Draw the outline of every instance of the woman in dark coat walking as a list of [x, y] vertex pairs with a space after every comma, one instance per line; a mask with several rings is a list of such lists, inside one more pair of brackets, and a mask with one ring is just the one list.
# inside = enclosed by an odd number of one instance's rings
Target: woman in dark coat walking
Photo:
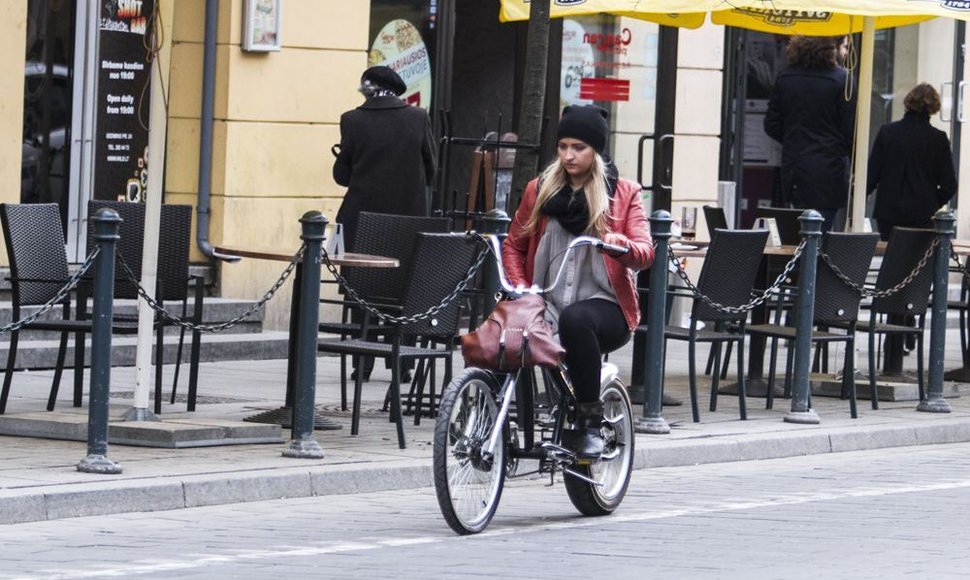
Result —
[[930, 125], [930, 116], [938, 112], [941, 105], [940, 96], [932, 85], [923, 82], [911, 90], [904, 100], [905, 113], [903, 119], [881, 127], [875, 140], [868, 165], [867, 195], [878, 189], [874, 213], [882, 240], [887, 240], [893, 227], [933, 228], [932, 219], [935, 212], [956, 194], [957, 184], [949, 139], [945, 132]]
[[794, 36], [785, 50], [790, 64], [776, 78], [764, 122], [765, 133], [782, 144], [781, 191], [784, 202], [794, 208], [818, 210], [824, 218], [823, 231], [831, 230], [837, 210], [845, 207], [849, 188], [850, 155], [853, 138], [855, 101], [846, 97], [848, 73], [839, 63], [845, 58], [846, 37], [808, 37]]
[[353, 249], [358, 215], [361, 211], [418, 216], [427, 215], [426, 187], [434, 178], [436, 167], [430, 118], [423, 109], [407, 105], [400, 97], [406, 90], [406, 84], [394, 70], [385, 66], [369, 67], [363, 74], [359, 91], [366, 97], [365, 104], [343, 114], [340, 121], [341, 140], [333, 170], [334, 181], [348, 188], [335, 220], [343, 225], [344, 239], [348, 248]]

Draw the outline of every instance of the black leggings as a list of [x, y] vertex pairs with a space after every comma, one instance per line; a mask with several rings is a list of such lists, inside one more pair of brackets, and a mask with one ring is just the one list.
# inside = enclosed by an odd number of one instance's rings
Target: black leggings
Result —
[[559, 318], [559, 331], [561, 343], [566, 350], [565, 360], [578, 402], [593, 402], [599, 400], [600, 390], [600, 369], [603, 354], [617, 350], [629, 341], [630, 333], [626, 320], [618, 304], [605, 299], [590, 299], [571, 304], [562, 311]]

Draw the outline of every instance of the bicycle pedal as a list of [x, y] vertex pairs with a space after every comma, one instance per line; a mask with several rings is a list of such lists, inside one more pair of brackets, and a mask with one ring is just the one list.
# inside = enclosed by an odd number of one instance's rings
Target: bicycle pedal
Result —
[[562, 446], [549, 441], [545, 441], [541, 443], [541, 448], [545, 451], [550, 452], [556, 455], [561, 455], [569, 459], [576, 460], [576, 453]]

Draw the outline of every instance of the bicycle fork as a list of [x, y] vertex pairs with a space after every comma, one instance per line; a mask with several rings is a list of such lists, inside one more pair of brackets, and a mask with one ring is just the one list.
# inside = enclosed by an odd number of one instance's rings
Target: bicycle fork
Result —
[[506, 378], [499, 395], [501, 399], [501, 407], [495, 421], [495, 425], [492, 433], [486, 446], [482, 451], [482, 456], [489, 459], [493, 457], [495, 447], [502, 435], [504, 423], [506, 423], [512, 398], [511, 395], [515, 387], [518, 373], [510, 373]]

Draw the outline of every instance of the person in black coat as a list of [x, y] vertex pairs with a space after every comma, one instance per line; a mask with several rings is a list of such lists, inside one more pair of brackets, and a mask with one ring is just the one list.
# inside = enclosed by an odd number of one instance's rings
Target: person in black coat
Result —
[[932, 219], [935, 212], [956, 194], [957, 183], [949, 140], [945, 132], [930, 125], [930, 116], [938, 112], [941, 105], [940, 96], [932, 85], [923, 82], [911, 90], [904, 100], [905, 113], [903, 119], [881, 127], [875, 140], [868, 165], [867, 195], [878, 189], [874, 212], [881, 238], [887, 241], [893, 226], [933, 228]]
[[399, 96], [407, 90], [406, 84], [394, 70], [385, 66], [373, 66], [363, 73], [359, 90], [366, 98], [364, 104], [343, 114], [340, 121], [341, 139], [333, 169], [333, 179], [348, 189], [335, 220], [342, 225], [346, 246], [353, 250], [358, 215], [362, 211], [392, 214], [423, 216], [428, 214], [426, 188], [433, 180], [436, 170], [434, 143], [429, 115], [423, 109], [407, 105]]
[[794, 36], [785, 50], [790, 64], [776, 78], [764, 120], [764, 129], [768, 136], [782, 144], [781, 195], [784, 202], [792, 207], [818, 210], [824, 218], [823, 231], [831, 230], [837, 210], [845, 207], [849, 188], [850, 162], [855, 113], [855, 100], [846, 96], [848, 73], [839, 63], [844, 60], [847, 39], [843, 37], [806, 37]]

